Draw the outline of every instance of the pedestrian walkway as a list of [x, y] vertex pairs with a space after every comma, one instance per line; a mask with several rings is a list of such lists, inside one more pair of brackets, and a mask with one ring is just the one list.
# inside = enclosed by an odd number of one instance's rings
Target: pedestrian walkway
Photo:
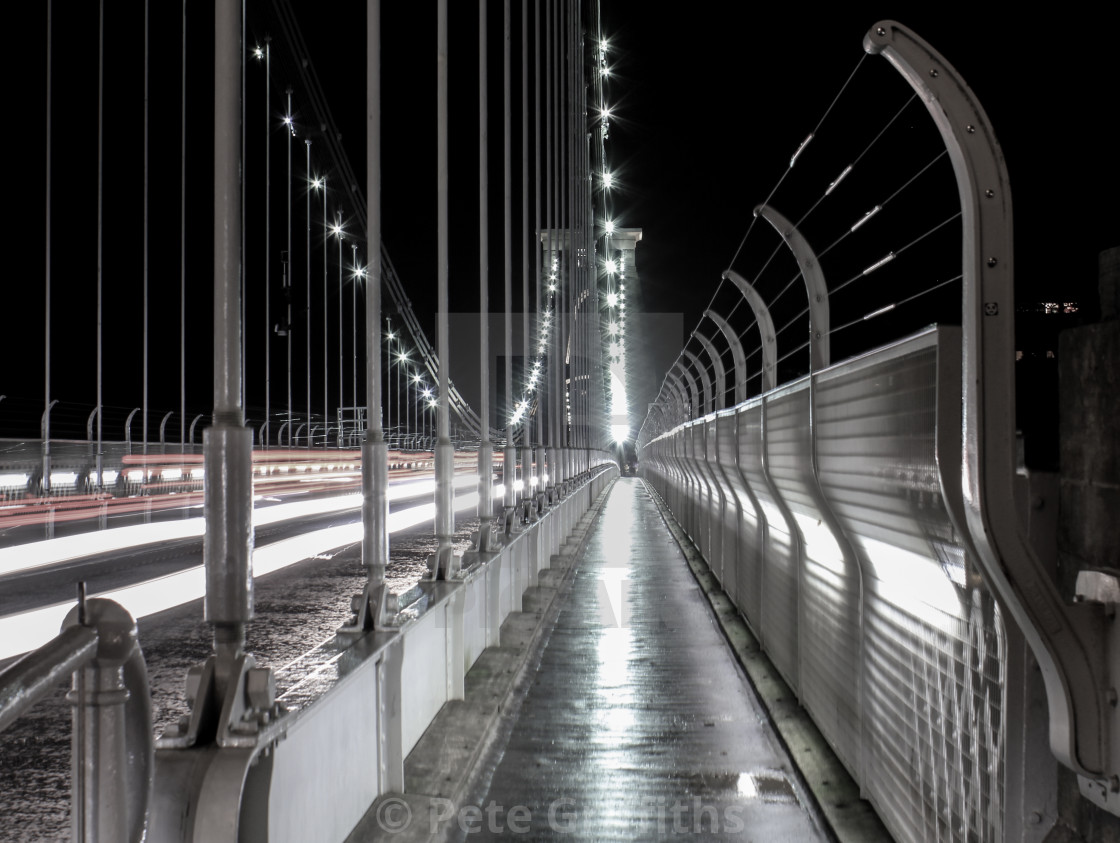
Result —
[[485, 794], [459, 822], [462, 839], [476, 840], [521, 834], [527, 839], [658, 840], [680, 837], [768, 841], [828, 840], [817, 813], [767, 721], [766, 715], [716, 624], [709, 605], [641, 479], [623, 478], [615, 483], [558, 598], [561, 606], [536, 672]]

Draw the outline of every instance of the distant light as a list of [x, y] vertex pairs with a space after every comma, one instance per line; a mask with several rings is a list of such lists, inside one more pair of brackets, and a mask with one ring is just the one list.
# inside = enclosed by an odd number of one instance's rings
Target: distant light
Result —
[[555, 283], [551, 283], [548, 288], [550, 292], [554, 292], [557, 290], [557, 286]]
[[523, 490], [525, 485], [523, 479], [518, 479], [514, 481], [513, 487], [515, 492], [519, 492]]
[[341, 237], [342, 231], [341, 227], [337, 226], [332, 226], [330, 230], [333, 235]]
[[607, 39], [602, 39], [601, 44], [601, 50], [605, 53], [608, 49], [608, 43]]
[[422, 379], [419, 373], [415, 374], [414, 374], [412, 379], [414, 383], [415, 383], [419, 384]]
[[264, 53], [262, 49], [258, 46], [254, 48], [253, 54], [255, 58], [260, 59], [264, 58]]
[[610, 275], [614, 275], [617, 271], [617, 265], [616, 261], [612, 259], [608, 259], [605, 264], [607, 273]]
[[613, 185], [613, 175], [609, 172], [604, 172], [602, 175], [602, 182], [604, 187], [610, 189]]
[[426, 398], [430, 399], [432, 394], [430, 388], [428, 388], [423, 391], [423, 395], [425, 399]]
[[609, 307], [613, 307], [617, 305], [619, 301], [619, 297], [617, 293], [613, 292], [607, 294], [607, 303]]
[[494, 488], [494, 495], [499, 498], [504, 497], [505, 493], [505, 488], [504, 484], [497, 484]]
[[549, 476], [547, 472], [541, 474], [541, 482], [543, 483], [547, 483], [549, 479]]
[[609, 220], [605, 224], [605, 229], [608, 234], [613, 234], [615, 229], [615, 225], [613, 221]]
[[409, 356], [407, 351], [401, 351], [398, 355], [398, 361], [403, 362], [409, 360]]
[[291, 126], [292, 124], [292, 117], [290, 116], [286, 116], [283, 118], [283, 122], [287, 125]]
[[317, 190], [323, 186], [323, 182], [320, 178], [315, 178], [312, 183], [312, 187]]

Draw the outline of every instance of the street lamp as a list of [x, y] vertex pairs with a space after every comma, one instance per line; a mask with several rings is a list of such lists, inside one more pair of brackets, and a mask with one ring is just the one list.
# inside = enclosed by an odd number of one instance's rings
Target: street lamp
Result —
[[[398, 425], [400, 420], [399, 419], [401, 402], [400, 397], [400, 381], [401, 369], [410, 362], [409, 352], [402, 350], [398, 351], [396, 387], [398, 398]], [[408, 387], [406, 378], [405, 395], [403, 403], [405, 407], [406, 415], [405, 423], [400, 435], [402, 437], [407, 437], [408, 427], [408, 412], [407, 395]]]
[[[327, 448], [329, 426], [328, 377], [328, 305], [327, 301], [328, 273], [328, 260], [326, 242], [324, 242], [323, 250], [323, 394], [324, 448]], [[322, 221], [324, 236], [328, 236], [326, 175], [313, 181], [313, 187], [317, 190], [322, 189], [323, 207]]]
[[[311, 430], [310, 423], [312, 414], [311, 395], [311, 333], [311, 251], [310, 247], [311, 231], [310, 206], [311, 191], [306, 192], [306, 208], [305, 212], [306, 228], [306, 245], [305, 249], [306, 265], [306, 311], [305, 315], [306, 333], [305, 343], [306, 353], [306, 395], [308, 426], [308, 437], [306, 441], [306, 446], [309, 450], [311, 446]], [[306, 177], [310, 182], [310, 153], [311, 139], [305, 139], [306, 152], [305, 173]]]
[[343, 260], [342, 247], [343, 239], [342, 216], [341, 211], [336, 211], [336, 224], [331, 231], [338, 238], [338, 272], [339, 314], [338, 347], [339, 375], [338, 404], [340, 411], [337, 444], [340, 449], [343, 444], [343, 430], [341, 410], [344, 406], [343, 367], [344, 360], [343, 343]]
[[362, 275], [362, 271], [358, 265], [357, 258], [357, 244], [352, 244], [352, 255], [353, 277], [354, 283], [352, 287], [352, 355], [353, 359], [352, 374], [352, 387], [353, 401], [352, 405], [354, 409], [356, 428], [358, 419], [357, 382], [357, 340], [356, 317], [357, 307], [356, 294], [358, 282]]
[[[414, 407], [415, 415], [414, 422], [419, 428], [420, 422], [420, 409], [419, 405], [420, 387], [422, 380], [421, 376], [418, 372], [413, 374], [412, 381], [415, 387], [415, 402]], [[414, 449], [418, 449], [418, 443], [419, 437], [414, 435], [413, 439], [414, 445]]]

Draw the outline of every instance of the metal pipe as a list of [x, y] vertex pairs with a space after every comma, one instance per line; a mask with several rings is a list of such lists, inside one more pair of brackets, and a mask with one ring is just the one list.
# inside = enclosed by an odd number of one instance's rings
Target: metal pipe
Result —
[[[294, 120], [292, 116], [291, 103], [292, 87], [286, 88], [287, 100], [287, 193], [287, 211], [286, 250], [282, 256], [286, 313], [285, 333], [286, 347], [287, 413], [288, 422], [292, 421], [293, 411], [292, 388], [292, 356], [291, 345], [293, 325], [292, 320], [292, 270], [291, 233], [292, 211], [291, 203], [292, 183], [292, 161], [291, 142], [294, 135]], [[289, 447], [291, 443], [291, 430], [289, 426]]]
[[[437, 23], [437, 212], [438, 224], [437, 245], [438, 267], [437, 302], [437, 344], [439, 391], [439, 407], [437, 441], [435, 457], [436, 490], [435, 501], [436, 508], [435, 529], [437, 544], [434, 572], [437, 577], [448, 575], [452, 549], [451, 544], [454, 528], [453, 497], [453, 447], [449, 437], [450, 417], [448, 360], [449, 356], [448, 293], [449, 268], [448, 247], [449, 224], [448, 215], [448, 129], [447, 0], [438, 0]], [[482, 435], [486, 439], [489, 433], [483, 426]]]
[[[529, 207], [529, 122], [528, 99], [528, 23], [529, 7], [528, 0], [522, 2], [521, 27], [521, 99], [522, 130], [521, 135], [522, 167], [522, 290], [523, 317], [522, 328], [522, 359], [527, 364], [530, 359], [529, 332], [530, 316], [530, 289], [529, 285], [530, 269], [529, 258], [530, 248]], [[529, 500], [532, 494], [533, 460], [532, 456], [530, 422], [528, 411], [529, 395], [524, 396], [525, 405], [522, 417], [521, 457], [522, 501]]]
[[[305, 198], [306, 202], [305, 214], [306, 228], [305, 258], [306, 264], [306, 310], [305, 314], [306, 334], [305, 340], [306, 356], [305, 368], [306, 380], [306, 400], [308, 423], [312, 416], [311, 387], [311, 242], [311, 227], [310, 208], [311, 190], [307, 189]], [[310, 153], [311, 139], [305, 139], [306, 152], [305, 177], [309, 185], [311, 180], [310, 163]], [[311, 440], [310, 435], [307, 440], [306, 447], [311, 449]]]
[[23, 656], [0, 674], [0, 733], [8, 728], [41, 698], [54, 690], [60, 682], [92, 658], [98, 648], [98, 634], [95, 629], [84, 626], [74, 626], [63, 630], [60, 634], [39, 648]]
[[[270, 109], [270, 36], [265, 36], [266, 94], [266, 140], [265, 163], [265, 315], [266, 326], [265, 347], [265, 425], [270, 425], [270, 391], [271, 357], [270, 353], [272, 330], [270, 302], [271, 273], [270, 268], [271, 257], [270, 242], [271, 225], [270, 221], [271, 171], [270, 159], [272, 115]], [[262, 446], [266, 451], [269, 446], [269, 437], [262, 435]]]
[[478, 69], [479, 101], [479, 246], [480, 252], [479, 285], [479, 318], [480, 424], [480, 445], [478, 455], [479, 492], [478, 515], [480, 522], [478, 551], [490, 551], [490, 528], [493, 516], [492, 484], [493, 446], [491, 439], [490, 407], [491, 399], [489, 331], [489, 286], [488, 115], [487, 67], [488, 49], [486, 28], [488, 0], [479, 0], [478, 19], [479, 60]]
[[214, 625], [215, 650], [220, 662], [227, 662], [241, 654], [244, 646], [245, 625], [253, 616], [252, 541], [252, 432], [244, 426], [240, 329], [240, 253], [241, 249], [240, 132], [241, 21], [238, 0], [217, 0], [215, 15], [214, 152], [214, 425], [204, 431], [205, 503], [204, 563], [206, 572], [205, 618]]
[[328, 281], [327, 226], [327, 200], [326, 175], [321, 178], [321, 185], [323, 193], [323, 213], [322, 217], [323, 237], [322, 251], [323, 255], [323, 379], [323, 400], [324, 448], [326, 448], [329, 431], [329, 410], [328, 387], [329, 380], [328, 367]]
[[[102, 405], [102, 332], [103, 266], [103, 115], [104, 69], [104, 0], [99, 1], [99, 54], [98, 77], [98, 110], [97, 183], [97, 251], [96, 338], [96, 406], [99, 410]], [[98, 412], [96, 463], [96, 489], [102, 489], [102, 416]]]
[[[535, 297], [537, 315], [538, 337], [543, 323], [544, 306], [542, 268], [543, 259], [541, 237], [543, 185], [542, 181], [541, 118], [542, 87], [541, 80], [541, 15], [540, 0], [534, 0], [534, 83], [535, 87], [534, 108], [534, 157], [535, 161], [534, 188], [535, 203], [534, 246], [535, 276], [536, 288]], [[535, 457], [535, 471], [538, 481], [536, 489], [537, 512], [543, 511], [546, 500], [546, 485], [547, 481], [545, 439], [545, 401], [547, 393], [547, 371], [542, 373], [537, 389], [537, 425]]]
[[506, 405], [503, 411], [506, 418], [506, 442], [503, 457], [504, 512], [505, 528], [508, 533], [516, 497], [517, 453], [514, 438], [512, 383], [513, 352], [512, 347], [512, 205], [511, 140], [511, 49], [510, 0], [504, 0], [503, 8], [504, 16], [503, 71], [504, 199], [504, 352], [505, 356], [504, 391]]
[[50, 494], [50, 469], [51, 463], [49, 414], [54, 402], [50, 399], [51, 385], [51, 359], [50, 355], [51, 333], [51, 172], [52, 126], [51, 116], [52, 102], [52, 53], [53, 31], [52, 22], [53, 0], [48, 0], [47, 5], [46, 105], [45, 177], [45, 276], [44, 297], [45, 305], [44, 328], [44, 409], [41, 430], [42, 488], [44, 496]]
[[[342, 214], [340, 210], [336, 211], [337, 219], [338, 258], [339, 326], [338, 339], [339, 361], [339, 384], [338, 399], [340, 411], [344, 407], [344, 357], [343, 338], [344, 330], [343, 307], [343, 257]], [[339, 419], [338, 445], [341, 449], [343, 443], [342, 422], [342, 416], [340, 412]]]
[[147, 454], [149, 355], [149, 286], [148, 282], [149, 234], [148, 219], [149, 195], [149, 1], [145, 0], [144, 7], [144, 72], [143, 95], [143, 174], [142, 225], [142, 436], [143, 453]]
[[110, 840], [143, 840], [147, 827], [153, 759], [151, 700], [145, 663], [136, 638], [136, 623], [127, 611], [112, 600], [93, 598], [71, 609], [64, 622], [64, 631], [96, 632], [96, 650], [73, 673], [71, 690], [67, 697], [72, 706], [73, 735], [72, 774], [75, 794], [72, 804], [72, 839], [81, 843]]

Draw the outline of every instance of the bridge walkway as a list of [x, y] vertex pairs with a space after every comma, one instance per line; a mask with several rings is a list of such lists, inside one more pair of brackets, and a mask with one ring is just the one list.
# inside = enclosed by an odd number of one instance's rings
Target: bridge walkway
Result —
[[704, 839], [829, 840], [824, 823], [779, 742], [758, 699], [721, 632], [706, 597], [642, 480], [624, 477], [615, 483], [588, 528], [558, 595], [554, 626], [544, 630], [538, 670], [528, 678], [527, 689], [491, 752], [491, 764], [477, 779], [470, 799], [444, 822], [447, 838], [475, 840], [522, 834], [528, 839], [660, 840], [684, 835]]

